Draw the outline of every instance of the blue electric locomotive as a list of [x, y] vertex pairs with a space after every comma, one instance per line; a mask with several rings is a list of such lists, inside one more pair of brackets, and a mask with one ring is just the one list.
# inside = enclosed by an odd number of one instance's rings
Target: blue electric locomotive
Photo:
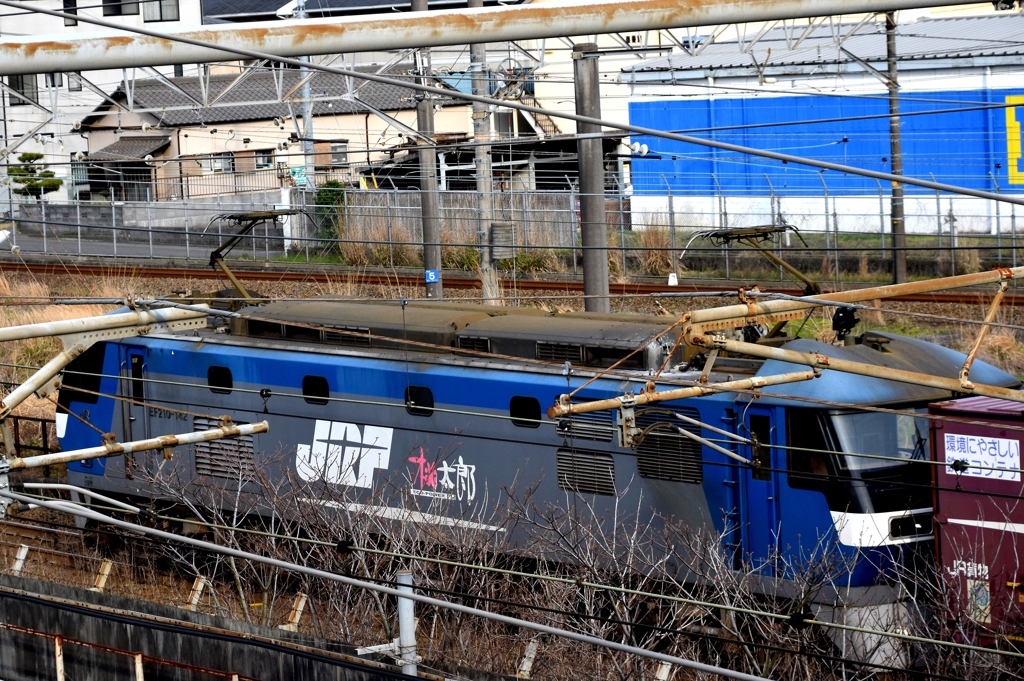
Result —
[[[783, 591], [801, 567], [832, 551], [840, 567], [818, 597], [822, 605], [895, 603], [886, 572], [906, 547], [931, 539], [930, 505], [927, 422], [912, 413], [950, 395], [940, 390], [827, 371], [815, 380], [767, 388], [758, 394], [723, 393], [636, 409], [636, 425], [646, 434], [633, 450], [618, 446], [616, 415], [608, 410], [548, 421], [541, 412], [559, 396], [595, 378], [573, 397], [581, 401], [614, 397], [639, 389], [662, 367], [658, 390], [696, 381], [698, 362], [679, 353], [673, 332], [657, 337], [668, 325], [664, 318], [617, 315], [553, 314], [532, 310], [420, 302], [400, 304], [320, 299], [248, 307], [233, 319], [213, 318], [205, 330], [138, 337], [96, 344], [66, 370], [59, 398], [60, 438], [65, 450], [97, 444], [97, 429], [126, 441], [212, 427], [221, 413], [238, 422], [269, 421], [270, 433], [197, 445], [179, 453], [161, 470], [199, 489], [206, 484], [245, 491], [253, 475], [275, 476], [300, 489], [306, 502], [315, 505], [325, 489], [345, 489], [348, 498], [392, 518], [397, 508], [416, 510], [414, 522], [442, 523], [482, 516], [473, 510], [529, 486], [534, 504], [566, 507], [580, 500], [610, 522], [615, 508], [628, 508], [720, 538], [720, 549], [734, 568], [750, 570]], [[890, 334], [868, 332], [839, 348], [807, 339], [765, 338], [762, 342], [898, 369], [955, 377], [965, 357], [938, 345]], [[70, 464], [69, 482], [145, 504], [161, 494], [142, 474], [146, 461], [130, 457]], [[799, 369], [781, 362], [718, 357], [709, 378], [711, 383], [755, 375], [773, 375]], [[760, 465], [746, 466], [677, 432], [678, 414], [753, 441], [748, 445], [689, 424], [690, 430]], [[1017, 387], [1016, 378], [978, 361], [970, 377], [980, 383]], [[850, 404], [896, 408], [901, 412], [856, 410]], [[852, 456], [861, 453], [883, 454], [899, 461]]]

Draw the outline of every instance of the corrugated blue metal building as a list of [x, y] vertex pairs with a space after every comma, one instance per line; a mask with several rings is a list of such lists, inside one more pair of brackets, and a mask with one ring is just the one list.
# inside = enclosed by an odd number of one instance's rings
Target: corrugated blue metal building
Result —
[[[822, 23], [801, 36], [799, 28], [782, 26], [766, 31], [756, 41], [708, 44], [705, 49], [644, 62], [623, 72], [619, 79], [634, 87], [629, 112], [631, 124], [672, 131], [692, 131], [695, 136], [880, 171], [891, 172], [888, 106], [883, 74], [886, 56], [884, 28], [875, 23], [840, 25]], [[900, 26], [897, 40], [901, 86], [901, 128], [904, 174], [988, 191], [1024, 192], [1024, 169], [1020, 143], [1024, 114], [1024, 40], [1024, 14], [919, 21]], [[762, 195], [769, 193], [815, 195], [822, 193], [824, 179], [831, 195], [877, 195], [879, 187], [875, 180], [828, 171], [821, 177], [816, 169], [651, 137], [632, 138], [650, 147], [650, 155], [632, 158], [632, 180], [634, 195], [665, 195], [669, 186], [673, 194], [710, 195]], [[912, 113], [960, 108], [964, 111], [926, 115]], [[907, 194], [931, 193], [908, 185]]]
[[[765, 127], [693, 133], [710, 139], [890, 173], [888, 117], [779, 126], [773, 124], [785, 122], [858, 117], [889, 112], [885, 98], [862, 99], [821, 96], [792, 96], [671, 101], [640, 101], [630, 103], [630, 123], [663, 130], [684, 130], [761, 124]], [[902, 116], [902, 142], [905, 174], [994, 192], [993, 177], [1003, 191], [1011, 186], [1010, 167], [1020, 177], [1024, 176], [1020, 150], [1020, 132], [1024, 117], [1024, 88], [976, 91], [944, 91], [916, 92], [901, 104], [901, 113], [962, 106], [973, 108], [984, 104], [1022, 102], [1021, 108], [976, 110], [938, 115]], [[675, 193], [716, 194], [715, 179], [727, 194], [767, 194], [770, 182], [776, 191], [797, 194], [822, 192], [822, 183], [815, 169], [647, 136], [633, 138], [650, 147], [649, 157], [634, 157], [632, 167], [634, 194], [666, 194], [666, 181]], [[828, 171], [826, 177], [830, 193], [852, 195], [876, 193], [878, 185], [872, 179]], [[906, 193], [925, 193], [931, 190], [907, 186]], [[920, 100], [943, 100], [937, 104]]]

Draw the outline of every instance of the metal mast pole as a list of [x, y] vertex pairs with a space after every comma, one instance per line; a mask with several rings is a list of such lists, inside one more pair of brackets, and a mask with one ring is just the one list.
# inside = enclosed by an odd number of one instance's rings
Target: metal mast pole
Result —
[[[493, 219], [493, 191], [491, 153], [490, 147], [484, 144], [490, 140], [490, 120], [489, 107], [481, 102], [474, 102], [472, 108], [473, 127], [475, 146], [474, 155], [478, 209], [478, 243], [480, 247], [480, 273], [482, 297], [486, 304], [498, 304], [500, 293], [497, 277], [491, 257], [491, 227]], [[486, 43], [475, 43], [470, 46], [472, 81], [472, 94], [479, 96], [489, 96], [486, 68]], [[483, 0], [469, 0], [468, 8], [478, 8], [483, 6]]]
[[[423, 256], [426, 273], [426, 293], [428, 298], [443, 299], [443, 285], [441, 279], [441, 255], [440, 228], [435, 151], [433, 144], [418, 140], [420, 146], [419, 157], [421, 214], [423, 238]], [[429, 96], [421, 92], [416, 94], [417, 108], [417, 129], [425, 137], [432, 140], [434, 136], [434, 117], [433, 104]], [[422, 85], [430, 85], [430, 48], [422, 48], [417, 53], [417, 68]], [[411, 8], [413, 12], [425, 12], [428, 8], [427, 0], [411, 0]]]
[[[894, 13], [889, 11], [886, 15], [886, 34], [888, 78], [891, 173], [897, 175], [903, 175], [899, 110], [899, 92], [895, 30], [896, 22]], [[895, 181], [892, 183], [891, 200], [891, 230], [893, 238], [893, 281], [898, 284], [907, 282], [907, 266], [903, 184]]]
[[[581, 230], [583, 254], [585, 308], [586, 312], [610, 313], [609, 276], [607, 254], [607, 230], [605, 210], [603, 144], [600, 125], [579, 122], [576, 129], [579, 135], [595, 135], [578, 139], [578, 156]], [[576, 110], [577, 114], [600, 119], [600, 99], [598, 61], [598, 46], [594, 43], [582, 43], [573, 46]]]
[[[311, 88], [310, 82], [306, 80], [301, 89], [303, 125], [302, 127], [303, 133], [302, 147], [304, 155], [304, 164], [306, 171], [306, 184], [303, 190], [310, 191], [315, 191], [315, 163], [313, 135]], [[307, 15], [305, 7], [305, 0], [297, 0], [296, 15], [297, 19], [306, 19]], [[299, 79], [306, 79], [309, 70], [305, 67], [300, 67]], [[304, 62], [310, 62], [310, 56], [303, 56], [298, 59]]]

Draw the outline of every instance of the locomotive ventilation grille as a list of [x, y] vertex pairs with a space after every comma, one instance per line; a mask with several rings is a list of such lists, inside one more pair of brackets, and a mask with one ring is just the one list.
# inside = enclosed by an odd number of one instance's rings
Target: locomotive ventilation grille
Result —
[[[193, 444], [196, 474], [200, 476], [207, 476], [235, 480], [252, 480], [255, 476], [254, 448], [252, 435], [245, 435], [235, 438], [226, 438]], [[215, 418], [194, 417], [194, 431], [204, 431], [219, 427], [221, 422]]]
[[574, 364], [579, 365], [583, 363], [583, 347], [578, 344], [555, 343], [545, 342], [537, 342], [536, 347], [536, 359], [543, 361], [547, 361], [561, 363], [568, 361]]
[[488, 353], [490, 352], [490, 339], [483, 337], [465, 337], [465, 336], [458, 339], [459, 349]]
[[246, 332], [248, 336], [257, 338], [278, 339], [285, 339], [303, 342], [362, 347], [369, 347], [373, 344], [370, 329], [366, 327], [334, 326], [323, 329], [282, 323], [272, 321], [249, 319], [246, 324]]
[[[643, 430], [657, 423], [667, 424], [649, 432], [637, 447], [638, 472], [641, 477], [654, 479], [695, 483], [702, 483], [702, 453], [700, 444], [678, 433], [673, 427], [680, 426], [700, 436], [699, 429], [673, 417], [669, 414], [638, 410], [636, 414], [637, 429]], [[672, 411], [694, 419], [699, 419], [699, 414], [696, 409], [677, 408]]]
[[614, 474], [614, 461], [611, 455], [605, 453], [563, 449], [556, 452], [557, 464], [557, 477], [558, 487], [563, 490], [576, 492], [609, 495], [615, 495]]
[[[615, 428], [613, 420], [613, 412], [608, 409], [603, 411], [584, 413], [561, 419], [557, 423], [557, 433], [566, 439], [578, 439], [602, 441], [610, 441], [615, 433]], [[582, 403], [591, 400], [578, 400]]]
[[370, 332], [369, 328], [363, 327], [330, 327], [338, 330], [325, 329], [323, 332], [323, 341], [328, 344], [343, 345], [361, 347], [369, 347], [372, 345]]

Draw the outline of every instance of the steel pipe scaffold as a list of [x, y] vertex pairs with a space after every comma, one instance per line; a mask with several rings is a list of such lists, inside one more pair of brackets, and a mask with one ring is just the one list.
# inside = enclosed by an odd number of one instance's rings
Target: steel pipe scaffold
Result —
[[229, 422], [211, 429], [123, 443], [115, 442], [108, 442], [96, 447], [22, 458], [9, 458], [5, 461], [10, 470], [34, 468], [58, 464], [146, 451], [171, 449], [178, 446], [268, 432], [269, 428], [268, 422], [263, 422], [237, 425]]
[[147, 333], [147, 327], [176, 322], [194, 320], [197, 327], [205, 324], [206, 312], [174, 309], [161, 309], [159, 310], [140, 310], [129, 312], [0, 328], [0, 342], [11, 341], [50, 336], [59, 336], [83, 334], [95, 334], [104, 338], [120, 336], [114, 332], [120, 329], [131, 329], [132, 335]]
[[256, 50], [286, 57], [375, 51], [383, 45], [395, 49], [576, 36], [847, 14], [872, 13], [963, 4], [962, 0], [773, 0], [602, 0], [585, 3], [569, 2], [359, 16], [217, 25], [171, 30], [166, 33], [224, 46], [223, 50], [210, 46], [191, 45], [155, 37], [128, 37], [120, 29], [78, 34], [73, 40], [61, 35], [18, 36], [0, 41], [0, 76], [66, 71], [70, 63], [79, 71], [232, 60], [238, 58], [231, 48]]

